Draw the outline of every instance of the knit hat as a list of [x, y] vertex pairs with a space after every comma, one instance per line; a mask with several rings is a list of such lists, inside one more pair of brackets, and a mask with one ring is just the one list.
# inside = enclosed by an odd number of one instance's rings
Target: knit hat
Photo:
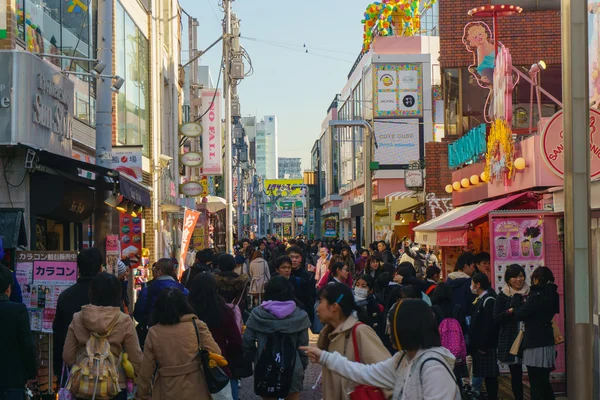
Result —
[[126, 274], [128, 269], [124, 262], [120, 260], [118, 262], [117, 269], [117, 273], [118, 277], [120, 277]]

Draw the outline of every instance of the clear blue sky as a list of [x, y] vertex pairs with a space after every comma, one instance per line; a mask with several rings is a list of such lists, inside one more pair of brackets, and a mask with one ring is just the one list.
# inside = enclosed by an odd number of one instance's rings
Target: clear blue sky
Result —
[[[342, 2], [326, 2], [319, 0], [290, 1], [236, 0], [233, 4], [233, 10], [241, 20], [241, 36], [260, 40], [256, 41], [242, 38], [241, 43], [251, 56], [255, 73], [241, 82], [238, 90], [243, 115], [277, 115], [279, 135], [279, 157], [302, 157], [304, 170], [310, 168], [310, 151], [320, 132], [320, 126], [335, 95], [341, 91], [346, 82], [348, 74], [361, 49], [362, 43], [362, 16], [370, 0], [349, 0]], [[204, 49], [222, 33], [221, 20], [223, 15], [216, 0], [179, 0], [183, 9], [198, 20], [200, 25], [198, 31], [199, 49]], [[218, 74], [222, 48], [219, 44], [203, 57], [200, 64], [210, 66], [215, 84]], [[188, 50], [187, 16], [183, 15], [182, 48]], [[303, 47], [305, 43], [308, 50], [308, 55]]]

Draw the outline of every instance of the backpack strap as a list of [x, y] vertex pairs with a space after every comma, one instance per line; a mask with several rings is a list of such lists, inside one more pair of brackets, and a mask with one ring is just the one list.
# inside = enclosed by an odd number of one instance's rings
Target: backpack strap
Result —
[[437, 305], [433, 305], [432, 308], [435, 311], [433, 312], [437, 312], [438, 316], [440, 319], [440, 321], [444, 319], [445, 319], [445, 317], [443, 311], [440, 306], [436, 304]]
[[436, 286], [435, 284], [433, 285], [431, 285], [425, 292], [426, 295], [430, 296], [430, 292], [431, 293], [435, 290]]
[[459, 394], [461, 390], [459, 386], [455, 375], [454, 374], [444, 362], [438, 358], [434, 357], [429, 357], [423, 361], [420, 367], [419, 375], [421, 382], [421, 387], [422, 385], [422, 372], [425, 365], [428, 361], [436, 361], [444, 367], [453, 379], [453, 380], [458, 388], [459, 392]]
[[492, 299], [491, 300], [495, 301], [495, 298], [492, 296], [490, 296], [486, 298], [483, 303], [482, 308], [485, 308], [485, 306], [488, 301], [488, 300]]
[[360, 354], [356, 336], [356, 331], [359, 325], [363, 325], [361, 324], [363, 323], [359, 322], [353, 326], [352, 331], [352, 339], [355, 357], [355, 361], [359, 363], [361, 363]]

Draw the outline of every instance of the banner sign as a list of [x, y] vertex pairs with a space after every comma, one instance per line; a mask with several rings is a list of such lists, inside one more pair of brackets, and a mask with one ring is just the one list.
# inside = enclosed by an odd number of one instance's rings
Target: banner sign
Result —
[[202, 118], [202, 125], [203, 131], [202, 135], [203, 157], [204, 162], [203, 167], [203, 175], [222, 175], [222, 140], [221, 119], [220, 108], [221, 100], [220, 91], [217, 89], [204, 89], [202, 92], [202, 99], [203, 109], [202, 114], [206, 113]]
[[124, 174], [130, 177], [137, 182], [142, 182], [142, 145], [138, 146], [114, 146], [112, 149], [112, 164], [111, 168], [118, 171], [122, 174]]
[[106, 266], [107, 272], [112, 274], [117, 275], [120, 250], [120, 243], [118, 235], [106, 235]]
[[299, 187], [292, 189], [293, 186], [298, 185], [303, 185], [303, 179], [268, 179], [264, 181], [265, 193], [269, 196], [296, 196], [302, 194], [302, 188]]
[[459, 168], [468, 163], [476, 162], [484, 158], [487, 150], [486, 135], [486, 124], [481, 124], [480, 126], [473, 128], [460, 138], [448, 145], [448, 162], [451, 169]]
[[182, 234], [181, 251], [181, 258], [179, 266], [179, 270], [178, 274], [179, 276], [183, 273], [184, 269], [185, 261], [192, 236], [198, 220], [200, 215], [200, 212], [190, 209], [186, 209], [184, 215]]
[[65, 289], [76, 283], [77, 277], [77, 252], [40, 252], [36, 251], [28, 252], [24, 251], [16, 253], [16, 265], [15, 272], [16, 278], [21, 287], [23, 300], [29, 312], [31, 330], [41, 332], [52, 333], [52, 324], [56, 311], [58, 297]]
[[134, 217], [125, 213], [120, 213], [120, 249], [122, 249], [120, 256], [121, 259], [130, 257], [131, 255], [135, 255], [139, 259], [142, 254], [141, 248], [142, 246], [142, 233], [141, 218], [140, 216]]

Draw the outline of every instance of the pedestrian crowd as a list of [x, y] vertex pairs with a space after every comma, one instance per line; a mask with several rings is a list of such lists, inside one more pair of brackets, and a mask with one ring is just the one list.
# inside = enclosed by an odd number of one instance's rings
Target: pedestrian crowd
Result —
[[[523, 400], [523, 373], [526, 365], [533, 400], [555, 399], [549, 377], [556, 359], [555, 345], [563, 339], [553, 320], [559, 309], [559, 297], [551, 270], [538, 266], [527, 283], [523, 267], [514, 264], [505, 269], [503, 290], [496, 294], [485, 271], [489, 271], [489, 254], [463, 253], [443, 283], [440, 261], [428, 246], [404, 242], [395, 256], [383, 240], [363, 249], [344, 241], [280, 241], [275, 238], [239, 241], [235, 254], [215, 254], [210, 248], [196, 253], [196, 262], [180, 276], [174, 259], [161, 259], [152, 265], [152, 279], [140, 290], [131, 317], [123, 306], [123, 284], [116, 276], [103, 271], [103, 257], [97, 248], [81, 250], [77, 258], [78, 282], [60, 294], [53, 326], [53, 368], [59, 379], [59, 399], [224, 399], [239, 400], [240, 379], [254, 377], [254, 392], [263, 399], [299, 399], [309, 361], [322, 365], [320, 380], [323, 399], [390, 399], [399, 400], [498, 399], [499, 363], [509, 367], [514, 399]], [[0, 315], [5, 326], [0, 332], [0, 352], [11, 363], [0, 363], [0, 400], [24, 399], [24, 384], [36, 375], [35, 350], [26, 307], [10, 297], [16, 282], [10, 269], [0, 266]], [[309, 331], [319, 335], [316, 346], [309, 346]]]

